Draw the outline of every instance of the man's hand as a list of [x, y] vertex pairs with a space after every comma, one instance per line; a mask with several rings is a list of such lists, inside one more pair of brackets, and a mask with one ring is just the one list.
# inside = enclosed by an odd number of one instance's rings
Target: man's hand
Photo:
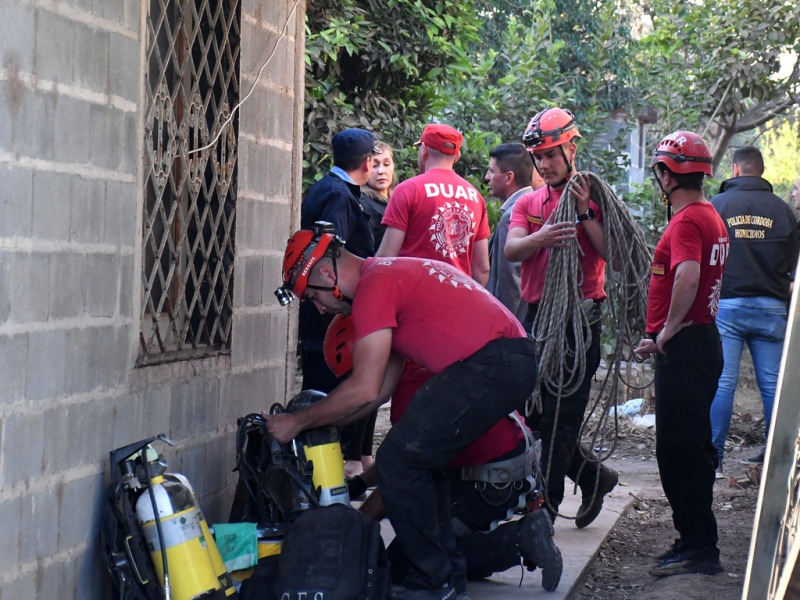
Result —
[[649, 338], [645, 338], [640, 341], [638, 346], [634, 349], [634, 353], [642, 357], [643, 359], [647, 359], [658, 350], [655, 342]]
[[266, 420], [268, 430], [271, 436], [280, 443], [286, 443], [294, 439], [302, 430], [298, 425], [298, 419], [296, 414], [287, 413], [273, 414], [262, 413], [263, 418]]
[[586, 213], [589, 207], [591, 187], [591, 183], [587, 176], [583, 173], [579, 173], [573, 178], [571, 191], [576, 201], [576, 214], [581, 215]]
[[572, 239], [576, 238], [577, 234], [576, 228], [574, 222], [567, 221], [561, 222], [555, 222], [556, 211], [552, 211], [545, 223], [538, 231], [533, 234], [538, 239], [540, 247], [554, 248], [555, 247], [564, 247], [568, 245]]

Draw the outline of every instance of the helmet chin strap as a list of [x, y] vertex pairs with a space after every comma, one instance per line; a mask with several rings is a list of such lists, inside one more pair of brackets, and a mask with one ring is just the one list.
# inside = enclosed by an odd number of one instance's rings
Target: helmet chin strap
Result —
[[[574, 163], [570, 162], [567, 157], [562, 145], [558, 147], [560, 147], [565, 163], [568, 168], [567, 176], [557, 183], [553, 185], [547, 186], [556, 189], [564, 186], [571, 178], [575, 174], [574, 169]], [[542, 176], [542, 174], [537, 165], [533, 154], [531, 154], [531, 158], [533, 162], [534, 167], [539, 175]]]
[[353, 300], [342, 293], [338, 287], [338, 275], [337, 262], [335, 258], [331, 258], [334, 272], [334, 285], [329, 287], [325, 286], [316, 286], [311, 284], [307, 284], [306, 287], [312, 289], [323, 291], [330, 291], [337, 300], [346, 302], [351, 305], [353, 304]]
[[666, 205], [667, 209], [667, 216], [668, 222], [672, 219], [672, 207], [670, 199], [670, 195], [679, 189], [686, 187], [686, 186], [679, 184], [674, 187], [669, 191], [664, 188], [659, 177], [656, 171], [656, 167], [653, 167], [655, 178], [661, 191], [661, 197], [662, 203]]

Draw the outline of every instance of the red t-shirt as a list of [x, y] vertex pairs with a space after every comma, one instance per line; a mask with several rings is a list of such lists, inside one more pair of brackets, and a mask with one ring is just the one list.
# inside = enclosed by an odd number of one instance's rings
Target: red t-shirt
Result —
[[502, 304], [472, 279], [451, 266], [438, 261], [407, 257], [367, 258], [363, 265], [353, 304], [352, 312], [356, 341], [378, 330], [392, 327], [392, 352], [415, 362], [434, 373], [439, 373], [452, 364], [468, 357], [491, 341], [501, 338], [519, 338], [527, 337], [519, 322]]
[[464, 273], [470, 274], [474, 242], [489, 238], [490, 233], [484, 199], [470, 183], [449, 169], [432, 169], [398, 185], [393, 192], [382, 221], [383, 225], [405, 231], [405, 237], [398, 255], [435, 259], [454, 265]]
[[729, 240], [726, 228], [711, 202], [696, 202], [690, 204], [675, 214], [657, 245], [651, 265], [651, 276], [649, 289], [646, 331], [651, 334], [657, 333], [662, 329], [667, 317], [671, 301], [676, 269], [680, 263], [689, 260], [700, 263], [700, 279], [694, 301], [683, 321], [691, 321], [695, 324], [710, 323], [717, 314], [725, 260], [729, 252]]
[[[514, 205], [508, 230], [518, 227], [524, 228], [529, 235], [539, 230], [557, 207], [563, 191], [544, 186], [519, 198]], [[581, 287], [585, 299], [604, 300], [606, 296], [604, 288], [606, 263], [596, 251], [583, 227], [579, 224], [577, 228], [577, 238], [582, 254], [578, 254], [582, 273]], [[521, 298], [531, 304], [539, 303], [542, 297], [550, 248], [540, 248], [521, 264]], [[596, 203], [590, 200], [590, 205], [598, 221], [602, 222], [602, 211]]]
[[[516, 422], [509, 418], [504, 418], [471, 444], [451, 461], [448, 466], [459, 467], [485, 464], [513, 450], [523, 439], [523, 434]], [[416, 392], [434, 374], [426, 369], [418, 366], [404, 369], [403, 377], [399, 381], [392, 395], [390, 420], [393, 425], [402, 417]]]

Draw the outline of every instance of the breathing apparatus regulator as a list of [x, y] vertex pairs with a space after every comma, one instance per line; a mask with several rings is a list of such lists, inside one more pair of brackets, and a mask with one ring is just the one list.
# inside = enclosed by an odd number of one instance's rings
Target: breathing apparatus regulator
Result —
[[674, 174], [685, 175], [696, 173], [701, 173], [709, 177], [713, 177], [713, 159], [710, 151], [701, 136], [693, 132], [687, 131], [676, 131], [663, 138], [655, 148], [651, 159], [650, 166], [661, 192], [660, 198], [667, 207], [669, 221], [672, 215], [672, 209], [670, 195], [677, 190], [687, 186], [679, 184], [668, 191], [664, 188], [659, 175], [658, 168], [659, 163]]
[[166, 473], [167, 464], [151, 445], [157, 440], [173, 445], [163, 434], [111, 451], [110, 456], [112, 471], [112, 485], [105, 512], [103, 532], [107, 564], [120, 598], [142, 600], [224, 600], [238, 597], [206, 521], [196, 502], [191, 484], [182, 475]]

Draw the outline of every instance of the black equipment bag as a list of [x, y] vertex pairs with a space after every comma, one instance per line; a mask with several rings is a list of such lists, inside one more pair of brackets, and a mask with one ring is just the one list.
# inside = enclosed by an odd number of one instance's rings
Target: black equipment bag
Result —
[[278, 564], [278, 578], [275, 588], [275, 597], [284, 600], [299, 600], [303, 598], [318, 600], [382, 600], [387, 597], [389, 587], [388, 564], [385, 547], [380, 532], [380, 523], [370, 519], [355, 509], [341, 504], [336, 504], [329, 506], [321, 506], [305, 510], [287, 527]]

